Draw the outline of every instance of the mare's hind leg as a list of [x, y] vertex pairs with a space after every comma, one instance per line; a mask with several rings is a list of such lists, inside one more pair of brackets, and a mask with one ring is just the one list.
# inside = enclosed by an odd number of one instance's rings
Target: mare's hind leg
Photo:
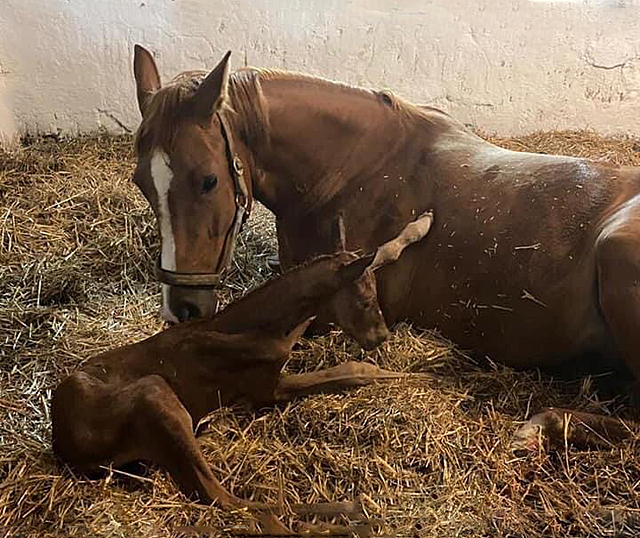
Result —
[[619, 419], [602, 415], [580, 412], [559, 408], [548, 408], [535, 415], [516, 432], [512, 447], [516, 451], [537, 451], [546, 444], [555, 448], [561, 448], [568, 444], [585, 447], [602, 448], [612, 447], [615, 443], [630, 437], [633, 433], [633, 424], [626, 423]]
[[[606, 324], [613, 338], [617, 349], [640, 385], [640, 240], [638, 233], [639, 227], [632, 222], [617, 223], [615, 229], [606, 230], [598, 241], [596, 255], [599, 304]], [[638, 426], [632, 423], [625, 423], [619, 419], [558, 409], [549, 409], [536, 415], [518, 430], [514, 444], [515, 449], [538, 449], [540, 440], [547, 439], [553, 444], [568, 442], [586, 446], [603, 447], [631, 436]]]
[[636, 226], [626, 225], [619, 228], [598, 241], [597, 256], [598, 289], [600, 306], [607, 325], [613, 337], [616, 347], [638, 383], [640, 382], [640, 218]]
[[276, 400], [281, 401], [286, 401], [296, 397], [322, 393], [331, 393], [366, 385], [379, 381], [392, 380], [406, 377], [410, 374], [399, 373], [385, 370], [371, 364], [352, 361], [349, 361], [334, 367], [309, 373], [293, 374], [282, 374], [276, 389]]

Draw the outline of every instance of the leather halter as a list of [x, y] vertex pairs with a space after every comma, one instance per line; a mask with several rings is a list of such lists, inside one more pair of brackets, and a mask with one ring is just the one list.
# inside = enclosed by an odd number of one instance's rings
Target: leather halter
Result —
[[156, 277], [160, 282], [173, 286], [207, 289], [219, 287], [225, 272], [232, 258], [237, 237], [250, 212], [250, 201], [247, 186], [244, 179], [244, 170], [243, 163], [234, 149], [234, 144], [228, 122], [222, 112], [218, 111], [217, 115], [220, 122], [222, 135], [225, 142], [227, 160], [229, 164], [229, 172], [234, 184], [234, 198], [236, 209], [232, 224], [226, 235], [221, 254], [224, 258], [219, 262], [220, 271], [216, 273], [185, 273], [167, 270], [161, 267], [161, 259], [159, 256], [156, 262], [155, 273]]

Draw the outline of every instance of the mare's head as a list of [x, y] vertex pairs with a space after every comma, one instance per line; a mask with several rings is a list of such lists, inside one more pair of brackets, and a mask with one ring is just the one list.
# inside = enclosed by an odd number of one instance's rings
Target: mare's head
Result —
[[137, 88], [137, 98], [142, 117], [136, 140], [137, 162], [134, 180], [152, 207], [157, 219], [162, 248], [156, 274], [163, 283], [163, 316], [172, 322], [213, 315], [217, 307], [215, 289], [231, 259], [236, 237], [251, 205], [251, 181], [244, 176], [242, 163], [235, 150], [236, 145], [225, 106], [229, 79], [229, 52], [207, 76], [200, 73], [184, 73], [163, 88], [154, 59], [148, 51], [136, 44], [134, 59], [134, 71]]

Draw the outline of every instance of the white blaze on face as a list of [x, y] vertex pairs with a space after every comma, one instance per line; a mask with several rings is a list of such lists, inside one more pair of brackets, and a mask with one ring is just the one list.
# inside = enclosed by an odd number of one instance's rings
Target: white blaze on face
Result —
[[[173, 177], [173, 173], [169, 165], [169, 158], [164, 151], [156, 150], [151, 159], [150, 164], [151, 174], [157, 195], [157, 205], [161, 242], [161, 267], [166, 270], [175, 271], [176, 267], [175, 246], [168, 196]], [[166, 284], [162, 284], [162, 315], [166, 320], [176, 322], [178, 321], [169, 308], [169, 291], [170, 287]]]

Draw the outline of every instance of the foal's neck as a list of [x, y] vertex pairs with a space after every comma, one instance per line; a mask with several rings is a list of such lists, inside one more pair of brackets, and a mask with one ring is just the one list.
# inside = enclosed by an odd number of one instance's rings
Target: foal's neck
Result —
[[319, 80], [304, 78], [300, 80], [290, 79], [275, 79], [262, 81], [262, 88], [268, 108], [270, 128], [270, 145], [253, 149], [257, 165], [266, 172], [263, 186], [257, 186], [256, 195], [275, 198], [275, 200], [262, 200], [278, 214], [295, 212], [310, 214], [332, 202], [347, 186], [354, 187], [354, 182], [363, 181], [378, 168], [383, 168], [407, 137], [407, 128], [399, 116], [383, 98], [372, 92]]

